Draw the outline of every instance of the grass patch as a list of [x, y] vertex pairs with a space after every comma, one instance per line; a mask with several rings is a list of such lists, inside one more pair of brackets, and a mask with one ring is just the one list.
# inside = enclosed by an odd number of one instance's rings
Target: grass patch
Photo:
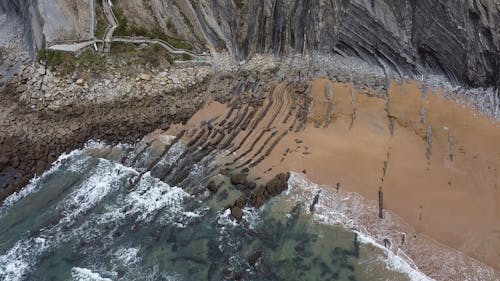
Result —
[[160, 39], [167, 42], [176, 48], [189, 50], [193, 49], [192, 45], [188, 42], [184, 40], [177, 38], [172, 37], [167, 35], [157, 26], [151, 29], [149, 29], [129, 23], [123, 11], [120, 7], [113, 6], [113, 11], [117, 19], [118, 23], [118, 27], [114, 32], [114, 36], [140, 36], [149, 38], [154, 39]]
[[68, 76], [76, 70], [85, 70], [97, 72], [105, 69], [105, 63], [102, 55], [92, 50], [88, 50], [77, 56], [73, 54], [68, 52], [49, 50], [42, 49], [39, 53], [38, 59], [45, 61], [48, 68], [53, 72], [60, 76]]
[[158, 67], [167, 62], [171, 64], [175, 61], [175, 57], [173, 56], [162, 47], [156, 44], [153, 44], [141, 49], [136, 48], [133, 44], [127, 43], [118, 42], [112, 44], [111, 51], [111, 55], [116, 57], [120, 57], [124, 59], [128, 65], [144, 65], [149, 64], [154, 67]]
[[85, 51], [78, 56], [68, 52], [49, 50], [42, 49], [39, 53], [38, 58], [46, 62], [48, 68], [57, 76], [64, 77], [70, 76], [73, 72], [78, 72], [82, 73], [86, 72], [95, 75], [101, 73], [105, 73], [110, 69], [116, 69], [129, 70], [139, 65], [144, 65], [150, 67], [158, 67], [173, 63], [176, 58], [163, 48], [157, 44], [153, 44], [141, 49], [135, 47], [134, 44], [117, 42], [112, 44], [111, 53], [107, 56], [90, 49]]

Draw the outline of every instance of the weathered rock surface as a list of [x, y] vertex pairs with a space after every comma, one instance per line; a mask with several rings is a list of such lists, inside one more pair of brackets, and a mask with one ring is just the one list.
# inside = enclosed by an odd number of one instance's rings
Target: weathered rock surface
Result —
[[[247, 59], [258, 53], [269, 53], [282, 55], [295, 53], [304, 54], [314, 51], [339, 54], [345, 57], [356, 57], [400, 74], [411, 74], [418, 75], [432, 73], [445, 74], [449, 79], [475, 86], [499, 86], [500, 28], [500, 4], [494, 0], [428, 0], [416, 1], [384, 0], [380, 1], [352, 0], [319, 1], [299, 0], [286, 1], [280, 0], [249, 1], [217, 0], [187, 1], [133, 1], [127, 0], [116, 3], [131, 24], [148, 29], [158, 29], [168, 35], [187, 40], [195, 46], [205, 45], [213, 50], [227, 49], [236, 60]], [[25, 21], [28, 44], [36, 49], [42, 46], [42, 33], [51, 40], [89, 38], [89, 10], [85, 6], [86, 1], [50, 1], [54, 7], [46, 14], [47, 6], [24, 0], [9, 1], [1, 0], [0, 11], [17, 14]], [[62, 24], [65, 32], [56, 32]]]
[[494, 0], [462, 0], [458, 1], [442, 0], [405, 1], [395, 0], [370, 1], [366, 0], [346, 0], [324, 1], [294, 0], [234, 1], [230, 0], [174, 1], [165, 4], [161, 1], [151, 1], [152, 7], [164, 13], [153, 13], [142, 10], [137, 12], [137, 7], [147, 5], [145, 0], [135, 1], [127, 0], [118, 4], [135, 24], [148, 26], [152, 22], [144, 18], [156, 19], [162, 29], [168, 33], [193, 42], [204, 41], [214, 49], [225, 48], [238, 60], [247, 59], [257, 53], [289, 54], [296, 53], [302, 54], [317, 51], [352, 56], [401, 74], [416, 74], [437, 73], [444, 74], [452, 80], [475, 86], [498, 86], [500, 62], [500, 4]]
[[238, 173], [231, 176], [231, 183], [234, 185], [244, 184], [246, 179], [246, 175], [242, 173]]
[[288, 188], [288, 180], [290, 176], [290, 173], [281, 173], [276, 176], [271, 180], [264, 186], [260, 186], [255, 189], [251, 194], [250, 199], [249, 198], [251, 204], [256, 207], [260, 207], [264, 203], [270, 198], [278, 195], [282, 192]]

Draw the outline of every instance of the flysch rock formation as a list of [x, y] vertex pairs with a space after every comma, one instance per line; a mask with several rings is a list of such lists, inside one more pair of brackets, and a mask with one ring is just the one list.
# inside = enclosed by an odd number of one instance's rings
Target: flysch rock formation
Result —
[[[143, 0], [103, 0], [0, 0], [0, 201], [25, 186], [30, 179], [44, 172], [59, 155], [80, 147], [90, 139], [102, 140], [110, 143], [135, 142], [156, 129], [167, 130], [179, 123], [185, 123], [205, 104], [213, 100], [227, 105], [232, 113], [218, 123], [205, 122], [188, 136], [187, 143], [194, 149], [201, 145], [203, 149], [188, 156], [195, 159], [216, 148], [239, 150], [244, 140], [256, 140], [248, 150], [254, 156], [240, 167], [253, 168], [263, 161], [288, 131], [300, 131], [311, 117], [311, 96], [307, 81], [321, 78], [352, 84], [357, 92], [387, 102], [388, 127], [394, 122], [389, 91], [392, 83], [403, 83], [409, 77], [422, 81], [422, 96], [437, 86], [445, 88], [445, 96], [470, 107], [494, 120], [499, 120], [500, 4], [495, 0], [406, 0], [402, 1], [388, 0], [265, 0], [259, 1], [227, 0], [173, 1]], [[231, 180], [248, 194], [228, 206], [233, 217], [240, 219], [244, 205], [257, 206], [284, 190], [288, 176], [285, 172], [266, 184], [258, 185], [245, 181], [244, 176], [232, 175]], [[47, 64], [47, 46], [64, 42], [70, 44], [81, 41], [90, 42], [88, 47], [68, 56], [62, 52], [50, 53], [60, 61], [58, 66]], [[175, 48], [201, 55], [179, 62], [183, 54], [164, 55], [168, 50], [153, 48], [146, 39], [172, 39]], [[98, 10], [104, 7], [117, 13], [117, 25], [107, 23], [105, 37], [97, 38]], [[334, 118], [333, 94], [327, 92], [325, 121]], [[113, 37], [113, 27], [119, 37], [125, 35], [142, 43], [109, 41], [96, 46]], [[288, 130], [278, 132], [272, 125], [275, 117], [283, 118]], [[179, 177], [171, 178], [173, 184], [181, 182], [188, 168], [181, 166]], [[253, 131], [252, 126], [259, 123], [267, 125], [264, 131]], [[430, 152], [432, 141], [432, 128], [425, 135]], [[212, 192], [217, 190], [217, 183], [206, 186]], [[275, 86], [280, 83], [289, 87], [278, 91]], [[205, 54], [209, 61], [196, 61]], [[425, 124], [425, 110], [421, 118]], [[311, 124], [322, 126], [320, 121]]]
[[[210, 46], [215, 50], [226, 49], [238, 60], [247, 59], [257, 53], [270, 53], [277, 54], [304, 53], [317, 50], [327, 53], [336, 53], [346, 56], [354, 56], [389, 69], [397, 74], [416, 74], [437, 73], [444, 74], [451, 80], [474, 86], [498, 86], [499, 76], [500, 17], [500, 4], [493, 0], [448, 1], [444, 0], [406, 1], [386, 0], [382, 1], [356, 0], [320, 1], [298, 0], [290, 1], [276, 0], [254, 1], [213, 0], [191, 1], [178, 0], [172, 1], [125, 1], [114, 1], [116, 6], [121, 9], [128, 22], [146, 29], [159, 28], [167, 34], [177, 36], [195, 43]], [[90, 0], [68, 1], [27, 1], [23, 0], [9, 1], [3, 0], [0, 4], [0, 10], [18, 14], [23, 19], [29, 45], [41, 49], [43, 37], [49, 42], [68, 39], [80, 40], [89, 38], [93, 15], [89, 10]]]
[[499, 86], [500, 4], [496, 1], [486, 0], [456, 1], [436, 0], [414, 1], [396, 1], [392, 0], [376, 1], [363, 0], [323, 1], [297, 0], [291, 1], [275, 0], [253, 1], [213, 0], [191, 1], [136, 1], [124, 0], [116, 4], [123, 9], [128, 19], [138, 25], [150, 26], [156, 24], [161, 28], [186, 39], [204, 41], [216, 49], [225, 48], [238, 60], [245, 60], [257, 53], [285, 54], [310, 52], [314, 50], [356, 57], [391, 70], [397, 74], [414, 74], [437, 73], [444, 74], [451, 80], [475, 86]]
[[[488, 91], [464, 90], [458, 87], [451, 91], [462, 102], [468, 104], [498, 120], [499, 47], [500, 3], [490, 0], [452, 1], [364, 1], [360, 0], [344, 1], [271, 0], [259, 1], [204, 0], [200, 1], [133, 1], [127, 0], [106, 2], [118, 16], [118, 25], [132, 37], [137, 33], [158, 35], [167, 38], [173, 38], [196, 51], [210, 50], [211, 67], [186, 64], [177, 67], [160, 63], [155, 67], [128, 62], [118, 67], [113, 62], [113, 57], [93, 57], [105, 62], [99, 73], [81, 73], [78, 65], [67, 75], [58, 76], [38, 58], [49, 43], [95, 40], [97, 6], [106, 4], [97, 0], [58, 1], [0, 0], [0, 20], [10, 24], [2, 26], [2, 59], [0, 87], [4, 93], [3, 128], [2, 142], [9, 152], [2, 155], [3, 168], [21, 166], [24, 176], [30, 176], [36, 171], [40, 172], [58, 154], [92, 136], [114, 135], [110, 127], [101, 132], [100, 125], [113, 123], [116, 118], [126, 116], [133, 104], [140, 103], [152, 114], [151, 105], [167, 104], [155, 118], [149, 120], [135, 136], [146, 133], [157, 124], [186, 119], [203, 103], [204, 98], [193, 102], [178, 100], [183, 94], [201, 96], [212, 85], [228, 74], [231, 78], [229, 84], [251, 75], [258, 85], [266, 81], [301, 80], [322, 76], [337, 81], [352, 82], [362, 89], [384, 96], [389, 78], [420, 77], [425, 81], [436, 75], [444, 75], [451, 84], [491, 87]], [[77, 117], [102, 114], [103, 107], [121, 111], [113, 118], [86, 118], [92, 123], [80, 140], [67, 146], [63, 140], [66, 133], [50, 135], [41, 155], [31, 159], [24, 153], [19, 153], [18, 148], [30, 149], [31, 145], [19, 146], [11, 145], [28, 135], [31, 143], [37, 134], [26, 133], [32, 129], [32, 120], [44, 120], [43, 124], [52, 124], [51, 118], [64, 121], [64, 116]], [[206, 98], [220, 98], [227, 90], [222, 83], [210, 91]], [[28, 119], [29, 114], [36, 114], [38, 118]], [[18, 184], [5, 194], [20, 188]], [[145, 46], [136, 44], [139, 51]], [[183, 111], [185, 104], [190, 110]], [[63, 124], [72, 128], [73, 124]], [[124, 69], [131, 73], [123, 74]]]

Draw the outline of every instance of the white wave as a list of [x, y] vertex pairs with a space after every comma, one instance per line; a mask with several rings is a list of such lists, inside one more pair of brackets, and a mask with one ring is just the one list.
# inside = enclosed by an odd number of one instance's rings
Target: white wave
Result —
[[50, 169], [46, 171], [43, 175], [39, 176], [39, 177], [35, 175], [35, 177], [31, 179], [28, 185], [23, 188], [18, 192], [11, 195], [7, 198], [4, 201], [0, 206], [0, 218], [7, 209], [11, 207], [20, 200], [24, 198], [30, 194], [39, 190], [40, 186], [40, 181], [44, 178], [50, 175], [59, 169], [63, 163], [71, 158], [81, 155], [83, 151], [81, 150], [74, 150], [69, 153], [60, 155], [56, 161], [52, 164]]
[[[61, 213], [61, 217], [56, 224], [40, 230], [40, 236], [20, 240], [12, 247], [0, 256], [0, 279], [9, 281], [20, 280], [32, 269], [41, 255], [63, 243], [75, 239], [91, 240], [97, 237], [106, 245], [113, 239], [109, 231], [96, 228], [96, 224], [110, 224], [119, 225], [127, 217], [136, 216], [137, 222], [149, 222], [154, 218], [156, 223], [173, 223], [181, 227], [185, 226], [193, 219], [199, 217], [205, 209], [199, 208], [188, 210], [184, 207], [185, 200], [196, 200], [180, 188], [171, 186], [151, 176], [149, 172], [143, 175], [136, 188], [129, 192], [119, 192], [112, 202], [107, 202], [103, 205], [104, 213], [91, 214], [78, 228], [71, 229], [81, 217], [85, 215], [110, 194], [122, 189], [127, 179], [140, 175], [136, 170], [104, 159], [98, 159], [97, 163], [93, 168], [89, 163], [90, 157], [81, 154], [88, 148], [102, 148], [102, 143], [91, 143], [83, 150], [76, 150], [67, 155], [63, 155], [56, 161], [51, 169], [43, 175], [46, 176], [58, 169], [64, 163], [69, 168], [75, 165], [86, 165], [86, 178], [79, 186], [75, 186], [71, 192], [57, 205], [55, 210]], [[132, 264], [140, 260], [137, 254], [139, 250], [134, 248], [129, 248], [115, 254], [115, 258], [119, 258], [124, 263]], [[10, 198], [2, 208], [5, 210], [23, 197], [44, 185], [33, 182], [30, 189], [25, 189], [24, 192]], [[97, 277], [85, 269], [75, 268], [73, 275], [80, 280], [101, 280], [84, 278]], [[82, 156], [82, 161], [78, 161], [73, 156]], [[75, 173], [83, 170], [75, 169]]]
[[[143, 222], [149, 222], [154, 218], [156, 223], [165, 224], [174, 223], [176, 226], [183, 227], [187, 224], [194, 218], [200, 217], [202, 212], [206, 209], [200, 208], [193, 210], [186, 210], [183, 202], [187, 199], [194, 200], [191, 196], [182, 189], [178, 187], [173, 187], [153, 177], [147, 172], [142, 177], [135, 188], [131, 191], [127, 193], [119, 195], [113, 204], [106, 206], [106, 211], [95, 219], [95, 222], [99, 224], [107, 224], [113, 222], [118, 222], [128, 217], [136, 216], [136, 223]], [[155, 215], [162, 214], [158, 217]]]
[[406, 274], [412, 281], [428, 281], [433, 279], [427, 276], [423, 273], [419, 271], [412, 261], [399, 249], [395, 253], [374, 240], [373, 238], [366, 235], [358, 231], [354, 231], [358, 234], [359, 241], [365, 244], [369, 244], [379, 249], [386, 255], [383, 259], [383, 261], [390, 270]]
[[120, 187], [120, 179], [124, 177], [127, 174], [132, 174], [137, 175], [137, 171], [131, 168], [109, 162], [108, 160], [100, 159], [97, 165], [94, 169], [94, 173], [86, 179], [83, 183], [70, 194], [67, 199], [60, 203], [56, 208], [63, 211], [63, 216], [62, 223], [71, 223], [81, 214], [87, 211], [93, 207], [112, 191], [117, 191]]
[[12, 281], [23, 280], [22, 276], [27, 273], [32, 265], [32, 257], [39, 255], [48, 249], [49, 245], [44, 238], [36, 238], [34, 239], [30, 239], [18, 241], [17, 243], [4, 254], [0, 256], [0, 280]]
[[184, 208], [182, 204], [184, 198], [191, 196], [179, 187], [172, 187], [156, 178], [150, 176], [150, 172], [146, 172], [143, 176], [140, 181], [137, 188], [126, 197], [125, 205], [130, 207], [128, 213], [135, 213], [139, 214], [137, 220], [149, 222], [155, 216], [151, 215], [154, 214], [161, 210], [168, 208], [168, 212], [172, 214], [176, 213], [180, 213], [184, 211]]
[[185, 150], [187, 146], [180, 142], [177, 142], [170, 148], [166, 157], [159, 162], [161, 163], [165, 163], [171, 165], [175, 163], [180, 157]]
[[138, 257], [139, 248], [122, 248], [118, 250], [113, 254], [114, 259], [126, 265], [129, 265], [134, 264], [140, 261], [140, 257]]
[[[27, 186], [23, 187], [20, 191], [11, 195], [7, 198], [4, 201], [0, 206], [0, 216], [2, 216], [5, 211], [16, 203], [30, 194], [39, 190], [40, 186], [40, 181], [44, 178], [52, 174], [60, 168], [62, 164], [85, 153], [86, 152], [91, 149], [97, 149], [107, 147], [106, 143], [99, 141], [94, 140], [90, 140], [85, 144], [83, 149], [77, 149], [70, 152], [61, 154], [58, 159], [53, 162], [50, 168], [41, 175], [35, 175], [30, 181]], [[67, 168], [70, 170], [79, 171], [78, 165], [84, 163], [87, 159], [82, 157], [81, 161], [76, 161], [72, 163], [70, 167]]]
[[73, 267], [71, 271], [72, 279], [76, 281], [111, 281], [111, 279], [101, 277], [100, 274], [94, 272], [87, 268]]
[[[385, 255], [384, 263], [388, 269], [405, 274], [413, 281], [423, 281], [434, 280], [420, 271], [408, 257], [399, 249], [395, 252], [383, 246], [379, 241], [384, 241], [383, 231], [377, 232], [370, 231], [360, 222], [367, 219], [367, 214], [373, 213], [377, 213], [376, 207], [366, 203], [361, 196], [353, 193], [337, 193], [331, 188], [324, 188], [309, 181], [304, 174], [292, 172], [288, 182], [289, 188], [285, 193], [287, 197], [295, 202], [303, 202], [309, 206], [313, 201], [315, 196], [321, 191], [321, 194], [314, 210], [313, 219], [318, 222], [331, 225], [340, 225], [357, 233], [362, 243], [371, 245], [381, 250]], [[381, 223], [376, 220], [375, 224]]]
[[77, 231], [68, 233], [65, 229], [74, 223], [80, 216], [93, 207], [105, 197], [110, 192], [119, 188], [119, 182], [121, 178], [131, 174], [138, 174], [133, 169], [120, 165], [114, 164], [104, 159], [100, 159], [92, 175], [71, 193], [56, 207], [62, 213], [62, 217], [56, 225], [45, 229], [41, 229], [41, 234], [37, 237], [20, 240], [4, 254], [0, 256], [0, 279], [11, 280], [22, 280], [22, 276], [26, 274], [36, 262], [40, 255], [52, 248], [56, 247], [62, 243], [71, 239], [77, 235], [82, 235]]
[[172, 141], [176, 139], [176, 136], [172, 135], [164, 134], [162, 134], [157, 138], [166, 144], [167, 145], [171, 145]]

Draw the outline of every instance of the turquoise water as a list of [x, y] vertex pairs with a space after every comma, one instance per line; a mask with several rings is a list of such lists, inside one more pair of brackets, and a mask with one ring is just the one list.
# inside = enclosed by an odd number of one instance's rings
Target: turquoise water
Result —
[[[300, 201], [292, 190], [266, 203], [261, 209], [245, 208], [243, 221], [238, 224], [232, 221], [228, 211], [224, 212], [222, 207], [241, 194], [226, 184], [213, 196], [205, 189], [206, 182], [217, 175], [213, 168], [216, 157], [212, 155], [180, 168], [171, 169], [174, 176], [161, 180], [145, 169], [155, 152], [126, 146], [96, 146], [61, 157], [52, 169], [25, 188], [23, 193], [9, 198], [0, 209], [0, 280], [272, 280], [409, 280], [408, 275], [389, 270], [382, 250], [360, 242], [356, 234], [340, 226], [320, 224], [311, 219], [310, 202]], [[158, 165], [173, 165], [185, 149], [181, 144], [173, 146]], [[190, 171], [176, 187], [166, 183], [186, 168]]]

